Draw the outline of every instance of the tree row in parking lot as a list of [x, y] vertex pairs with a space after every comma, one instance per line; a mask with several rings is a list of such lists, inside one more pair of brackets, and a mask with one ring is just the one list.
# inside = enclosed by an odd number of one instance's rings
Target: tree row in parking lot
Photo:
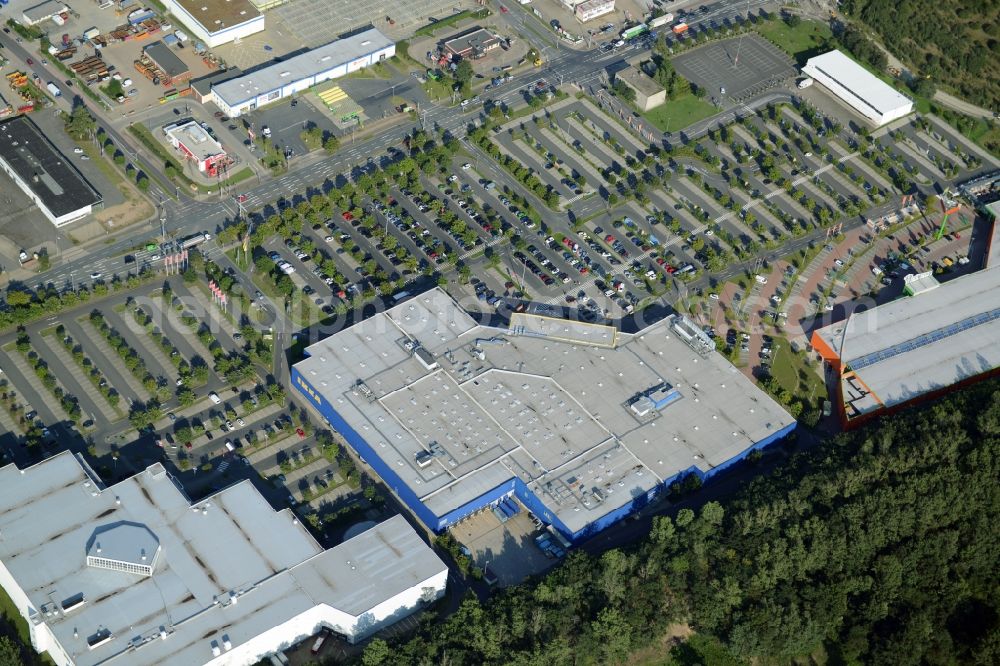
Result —
[[688, 623], [697, 637], [660, 658], [666, 664], [816, 661], [821, 662], [895, 664], [946, 663], [993, 664], [1000, 661], [1000, 580], [995, 576], [1000, 564], [993, 523], [1000, 506], [1000, 455], [1000, 381], [995, 379], [856, 431], [836, 436], [749, 483], [734, 499], [654, 518], [649, 536], [633, 548], [609, 550], [598, 558], [574, 550], [563, 563], [540, 579], [501, 592], [485, 606], [470, 595], [453, 615], [439, 622], [424, 622], [415, 638], [391, 648], [377, 643], [360, 659], [363, 664], [616, 664], [629, 662], [631, 651], [661, 645], [671, 623]]
[[22, 325], [39, 318], [52, 315], [66, 309], [86, 303], [94, 299], [102, 298], [108, 294], [136, 287], [154, 277], [153, 271], [147, 267], [143, 267], [138, 274], [130, 274], [123, 279], [117, 275], [107, 282], [100, 281], [95, 283], [89, 288], [83, 285], [73, 288], [60, 289], [52, 283], [32, 289], [23, 283], [13, 283], [8, 286], [4, 295], [5, 307], [0, 308], [0, 331], [16, 325]]

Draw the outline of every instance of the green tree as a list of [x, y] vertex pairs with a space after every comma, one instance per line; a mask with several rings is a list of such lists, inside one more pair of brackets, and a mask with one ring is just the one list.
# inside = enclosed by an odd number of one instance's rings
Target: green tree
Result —
[[6, 636], [0, 636], [0, 666], [23, 666], [25, 662], [21, 658], [21, 651], [16, 643], [10, 638]]
[[390, 655], [390, 649], [388, 643], [383, 639], [376, 637], [365, 647], [362, 657], [362, 662], [363, 666], [379, 666], [385, 663]]
[[75, 139], [82, 140], [90, 138], [96, 130], [96, 121], [83, 104], [77, 104], [66, 118], [65, 128], [68, 134]]
[[616, 79], [613, 84], [612, 89], [615, 94], [628, 102], [632, 103], [635, 102], [636, 96], [635, 90], [626, 84], [621, 79]]
[[461, 59], [457, 64], [453, 74], [455, 81], [460, 85], [462, 94], [467, 94], [471, 87], [471, 82], [474, 75], [474, 71], [471, 62], [466, 59]]

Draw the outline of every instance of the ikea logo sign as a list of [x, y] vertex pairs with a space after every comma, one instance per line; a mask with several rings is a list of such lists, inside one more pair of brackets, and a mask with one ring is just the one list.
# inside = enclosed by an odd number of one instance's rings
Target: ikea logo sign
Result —
[[301, 375], [297, 375], [296, 380], [298, 385], [302, 390], [306, 394], [318, 405], [322, 405], [322, 397], [305, 381]]

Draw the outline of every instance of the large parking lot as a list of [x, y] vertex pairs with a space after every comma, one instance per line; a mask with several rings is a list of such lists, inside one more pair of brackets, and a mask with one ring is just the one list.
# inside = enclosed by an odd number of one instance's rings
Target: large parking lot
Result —
[[[253, 480], [276, 505], [299, 505], [307, 513], [352, 505], [360, 485], [358, 472], [329, 432], [317, 427], [303, 411], [287, 405], [284, 388], [261, 379], [270, 373], [270, 345], [257, 328], [237, 325], [237, 307], [222, 309], [212, 298], [206, 279], [187, 281], [177, 277], [118, 292], [5, 336], [0, 344], [0, 446], [4, 458], [26, 466], [53, 452], [67, 448], [85, 453], [103, 478], [116, 479], [138, 472], [155, 461], [166, 462], [191, 496], [202, 496], [244, 477]], [[96, 273], [80, 281], [101, 292], [118, 277]]]
[[722, 99], [729, 98], [741, 100], [795, 77], [796, 71], [790, 58], [761, 37], [751, 34], [737, 38], [711, 43], [673, 58], [673, 62], [678, 72], [690, 81], [706, 90], [708, 96]]

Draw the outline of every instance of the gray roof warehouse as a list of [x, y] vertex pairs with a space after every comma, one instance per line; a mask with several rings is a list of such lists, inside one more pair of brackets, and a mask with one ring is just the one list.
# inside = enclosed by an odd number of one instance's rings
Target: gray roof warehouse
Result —
[[0, 166], [38, 207], [45, 216], [57, 227], [85, 217], [104, 202], [102, 196], [71, 163], [44, 135], [38, 127], [27, 116], [18, 116], [0, 123]]

